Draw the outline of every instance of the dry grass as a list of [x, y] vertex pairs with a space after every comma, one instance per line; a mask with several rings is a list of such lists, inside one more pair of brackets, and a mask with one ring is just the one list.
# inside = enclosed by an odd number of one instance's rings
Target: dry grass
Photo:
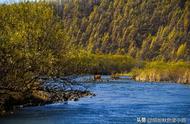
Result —
[[154, 61], [154, 62], [147, 63], [145, 67], [140, 69], [139, 68], [133, 69], [132, 73], [133, 77], [137, 80], [144, 81], [157, 82], [164, 81], [168, 81], [180, 83], [190, 83], [190, 63], [188, 62], [166, 62], [168, 63], [158, 61]]

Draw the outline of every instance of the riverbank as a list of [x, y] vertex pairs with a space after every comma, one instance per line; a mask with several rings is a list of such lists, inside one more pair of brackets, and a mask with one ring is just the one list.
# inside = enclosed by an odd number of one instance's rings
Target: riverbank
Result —
[[45, 79], [40, 79], [26, 90], [22, 89], [17, 89], [9, 87], [10, 88], [1, 87], [0, 94], [0, 115], [5, 115], [15, 113], [13, 112], [21, 108], [29, 106], [36, 106], [54, 103], [58, 102], [71, 101], [71, 100], [76, 101], [80, 98], [83, 97], [88, 96], [92, 96], [96, 95], [92, 93], [82, 86], [80, 85], [68, 78], [50, 78], [50, 79], [43, 80]]
[[186, 84], [190, 84], [190, 66], [189, 62], [166, 62], [156, 61], [154, 62], [149, 62], [142, 68], [137, 68], [133, 69], [131, 73], [130, 74], [133, 78], [134, 79], [138, 81], [149, 82], [159, 82], [161, 81], [181, 83]]

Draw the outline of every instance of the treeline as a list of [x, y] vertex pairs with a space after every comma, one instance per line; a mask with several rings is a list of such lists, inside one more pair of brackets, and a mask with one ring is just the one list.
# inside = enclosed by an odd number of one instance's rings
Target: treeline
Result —
[[82, 47], [95, 53], [101, 53], [122, 54], [126, 54], [133, 57], [138, 58], [145, 60], [160, 60], [160, 59], [168, 61], [169, 60], [190, 60], [190, 1], [188, 0], [73, 0], [69, 2], [65, 2], [62, 6], [56, 6], [58, 12], [57, 14], [61, 17], [64, 24], [64, 29], [69, 37], [69, 39], [72, 43], [81, 45]]

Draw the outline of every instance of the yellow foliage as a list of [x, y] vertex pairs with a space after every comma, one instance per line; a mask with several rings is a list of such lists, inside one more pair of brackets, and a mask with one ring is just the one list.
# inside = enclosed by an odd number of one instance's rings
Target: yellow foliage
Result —
[[185, 54], [187, 46], [186, 43], [185, 44], [181, 44], [178, 49], [176, 54], [177, 56], [178, 57], [179, 57]]

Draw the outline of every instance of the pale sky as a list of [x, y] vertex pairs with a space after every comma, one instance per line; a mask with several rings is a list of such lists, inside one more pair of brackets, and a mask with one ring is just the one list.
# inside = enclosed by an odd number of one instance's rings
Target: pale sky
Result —
[[[13, 2], [24, 1], [22, 0], [0, 0], [0, 3], [8, 3]], [[33, 1], [35, 0], [31, 0], [29, 1]]]
[[17, 2], [21, 0], [0, 0], [0, 3], [4, 3]]

